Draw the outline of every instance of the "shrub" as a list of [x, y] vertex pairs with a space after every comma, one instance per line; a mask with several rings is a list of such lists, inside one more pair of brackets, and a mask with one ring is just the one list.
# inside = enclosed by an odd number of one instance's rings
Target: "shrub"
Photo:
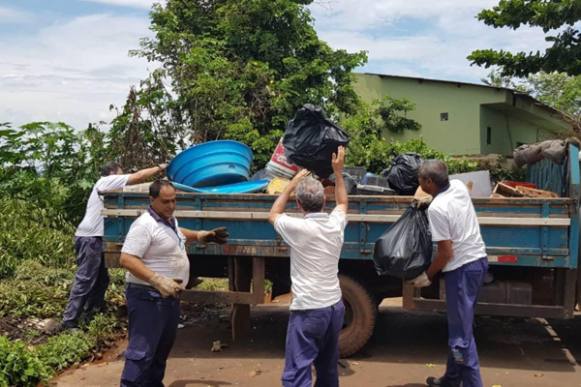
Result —
[[50, 370], [39, 358], [34, 350], [30, 350], [22, 341], [12, 341], [2, 336], [0, 339], [0, 386], [21, 386], [25, 387], [30, 386], [36, 386], [40, 382], [47, 380], [51, 374]]
[[13, 275], [19, 262], [29, 259], [37, 261], [46, 267], [64, 267], [73, 262], [73, 237], [74, 227], [56, 212], [38, 207], [33, 204], [21, 200], [5, 197], [0, 199], [0, 250], [0, 278], [6, 278]]

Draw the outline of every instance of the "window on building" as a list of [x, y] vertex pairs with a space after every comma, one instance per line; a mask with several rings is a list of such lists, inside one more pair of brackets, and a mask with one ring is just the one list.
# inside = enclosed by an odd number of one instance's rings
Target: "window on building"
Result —
[[491, 145], [491, 128], [489, 125], [486, 129], [486, 141], [487, 145]]
[[448, 121], [448, 112], [444, 112], [440, 113], [440, 120], [443, 121]]

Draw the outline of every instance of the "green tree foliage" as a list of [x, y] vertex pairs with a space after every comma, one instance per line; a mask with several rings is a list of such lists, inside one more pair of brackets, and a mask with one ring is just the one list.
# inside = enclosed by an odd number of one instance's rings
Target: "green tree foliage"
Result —
[[385, 97], [384, 99], [376, 102], [375, 104], [377, 113], [381, 118], [383, 123], [382, 127], [390, 132], [401, 133], [406, 130], [418, 130], [422, 127], [418, 122], [407, 117], [407, 113], [415, 109], [415, 104], [406, 99], [397, 99], [389, 97]]
[[78, 221], [84, 210], [86, 198], [93, 184], [99, 176], [99, 169], [107, 155], [105, 134], [92, 124], [85, 131], [79, 132], [65, 123], [33, 122], [14, 129], [8, 123], [0, 124], [0, 193], [4, 196], [30, 201], [39, 207], [64, 214], [69, 220]]
[[110, 141], [108, 150], [111, 158], [117, 160], [126, 169], [140, 169], [169, 160], [175, 154], [178, 149], [185, 148], [189, 142], [188, 131], [184, 122], [181, 108], [172, 96], [163, 81], [164, 70], [156, 70], [146, 79], [141, 82], [139, 89], [131, 88], [122, 111], [118, 111], [112, 122], [108, 137]]
[[527, 78], [527, 82], [530, 86], [532, 95], [544, 103], [568, 114], [576, 120], [577, 126], [581, 125], [581, 75], [574, 76], [570, 76], [564, 73], [544, 73], [540, 73], [531, 75]]
[[[243, 141], [253, 148], [258, 161], [264, 162], [272, 151], [288, 120], [301, 105], [308, 103], [323, 106], [330, 115], [355, 112], [357, 97], [352, 87], [351, 70], [367, 61], [364, 52], [352, 54], [342, 50], [333, 50], [317, 36], [310, 13], [306, 7], [312, 1], [304, 0], [219, 0], [201, 1], [169, 0], [163, 5], [154, 5], [151, 15], [151, 28], [155, 36], [142, 42], [141, 48], [132, 53], [162, 64], [152, 75], [155, 87], [144, 85], [129, 96], [126, 105], [113, 125], [114, 132], [127, 134], [120, 137], [124, 143], [130, 142], [137, 149], [150, 149], [155, 141], [163, 138], [165, 133], [155, 121], [160, 115], [167, 118], [169, 133], [182, 142], [176, 145], [178, 149], [188, 144], [223, 138]], [[143, 100], [153, 100], [158, 109], [150, 109]], [[143, 142], [143, 146], [130, 141], [134, 139]], [[173, 145], [166, 145], [171, 153]]]
[[46, 266], [53, 267], [60, 267], [72, 263], [73, 257], [72, 235], [74, 230], [71, 224], [66, 221], [62, 215], [51, 209], [40, 208], [29, 202], [8, 197], [1, 197], [0, 202], [0, 245], [0, 279], [10, 277], [20, 262], [29, 259], [34, 259]]
[[477, 17], [486, 24], [495, 28], [506, 27], [517, 29], [523, 25], [541, 27], [546, 34], [551, 33], [544, 38], [553, 45], [544, 52], [523, 52], [513, 53], [502, 50], [498, 51], [490, 49], [478, 50], [472, 52], [468, 57], [472, 64], [488, 67], [494, 65], [500, 66], [502, 70], [502, 75], [507, 75], [523, 77], [529, 74], [543, 71], [549, 73], [557, 71], [575, 75], [581, 75], [581, 35], [577, 24], [581, 19], [581, 2], [577, 0], [500, 0], [498, 5], [492, 8], [481, 11]]

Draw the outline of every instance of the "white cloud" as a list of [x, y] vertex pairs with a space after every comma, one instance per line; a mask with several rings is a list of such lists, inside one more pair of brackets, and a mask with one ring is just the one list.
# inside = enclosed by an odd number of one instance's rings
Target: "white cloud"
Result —
[[476, 19], [477, 12], [485, 8], [489, 8], [497, 4], [497, 0], [474, 0], [461, 2], [456, 0], [393, 0], [387, 1], [365, 0], [320, 1], [310, 6], [319, 36], [333, 47], [352, 51], [368, 50], [369, 63], [362, 70], [398, 75], [418, 75], [423, 77], [477, 82], [490, 71], [483, 68], [472, 66], [466, 58], [473, 50], [485, 48], [503, 49], [511, 51], [530, 51], [541, 50], [547, 47], [542, 31], [538, 28], [522, 27], [517, 30], [491, 28]]
[[317, 26], [323, 29], [334, 28], [345, 30], [353, 30], [362, 31], [393, 24], [403, 19], [408, 18], [430, 22], [449, 14], [462, 14], [473, 19], [480, 10], [497, 4], [497, 0], [472, 0], [468, 1], [448, 0], [385, 0], [381, 1], [373, 0], [325, 0], [316, 1], [309, 7], [316, 20]]
[[37, 120], [62, 120], [79, 128], [85, 128], [87, 123], [102, 120], [109, 121], [114, 115], [107, 109], [111, 103], [119, 105], [123, 103], [131, 85], [136, 84], [146, 76], [148, 64], [142, 59], [128, 56], [128, 50], [138, 48], [138, 39], [149, 34], [147, 20], [143, 18], [123, 17], [102, 14], [75, 18], [66, 24], [55, 24], [40, 30], [36, 36], [0, 41], [4, 51], [0, 63], [0, 121], [10, 121], [16, 124]]
[[6, 7], [0, 6], [0, 22], [5, 23], [18, 23], [24, 21], [30, 20], [31, 16], [24, 12], [10, 8]]
[[111, 5], [118, 6], [124, 6], [137, 8], [150, 9], [154, 2], [161, 2], [161, 0], [85, 0], [83, 1], [98, 3]]
[[[108, 121], [114, 116], [108, 109], [110, 104], [123, 105], [130, 86], [136, 84], [146, 76], [148, 67], [155, 68], [143, 59], [128, 56], [128, 50], [138, 48], [139, 38], [150, 35], [148, 18], [103, 14], [75, 17], [65, 22], [54, 22], [33, 34], [0, 38], [0, 122], [9, 121], [18, 124], [35, 120], [62, 120], [82, 129], [88, 122], [102, 120]], [[389, 74], [477, 82], [490, 71], [470, 65], [466, 57], [474, 49], [483, 48], [504, 49], [514, 51], [543, 49], [546, 45], [542, 31], [526, 27], [516, 30], [494, 29], [475, 19], [475, 15], [482, 9], [495, 5], [498, 0], [379, 0], [320, 0], [309, 7], [316, 19], [316, 28], [321, 38], [335, 48], [342, 48], [352, 51], [368, 50], [369, 64], [361, 70]], [[0, 6], [0, 22], [24, 20], [29, 24], [39, 16]], [[154, 0], [84, 0], [100, 3], [145, 9], [150, 7]]]

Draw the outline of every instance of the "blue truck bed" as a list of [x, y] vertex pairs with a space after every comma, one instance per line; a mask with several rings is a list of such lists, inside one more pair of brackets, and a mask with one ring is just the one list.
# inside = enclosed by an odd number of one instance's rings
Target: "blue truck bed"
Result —
[[[570, 145], [568, 161], [562, 166], [544, 160], [529, 170], [529, 179], [541, 188], [549, 188], [567, 196], [559, 198], [485, 198], [473, 200], [477, 213], [491, 266], [504, 278], [523, 280], [522, 273], [530, 273], [532, 287], [542, 278], [551, 283], [552, 298], [525, 305], [509, 305], [501, 302], [483, 305], [482, 313], [506, 315], [529, 315], [543, 317], [572, 317], [574, 308], [576, 288], [578, 281], [579, 223], [579, 151]], [[231, 234], [227, 245], [190, 246], [188, 251], [195, 274], [205, 274], [194, 269], [210, 263], [224, 266], [223, 276], [231, 275], [233, 268], [227, 269], [228, 259], [248, 257], [263, 258], [268, 268], [269, 262], [278, 263], [274, 271], [279, 271], [288, 266], [289, 249], [267, 221], [268, 213], [276, 197], [264, 194], [216, 195], [189, 193], [177, 193], [177, 215], [181, 226], [192, 229], [209, 229], [225, 225]], [[402, 288], [401, 282], [393, 278], [380, 278], [373, 272], [372, 255], [375, 240], [398, 219], [411, 202], [412, 197], [396, 196], [357, 196], [349, 196], [348, 224], [341, 256], [341, 272], [360, 284], [373, 299], [380, 299], [384, 296], [404, 295], [404, 307], [412, 309], [442, 310], [444, 300], [439, 299], [437, 290], [424, 292]], [[105, 195], [105, 238], [109, 257], [114, 258], [133, 220], [147, 208], [149, 198], [143, 193], [116, 192]], [[298, 214], [296, 207], [290, 207], [289, 212]], [[334, 207], [331, 200], [326, 207]]]

